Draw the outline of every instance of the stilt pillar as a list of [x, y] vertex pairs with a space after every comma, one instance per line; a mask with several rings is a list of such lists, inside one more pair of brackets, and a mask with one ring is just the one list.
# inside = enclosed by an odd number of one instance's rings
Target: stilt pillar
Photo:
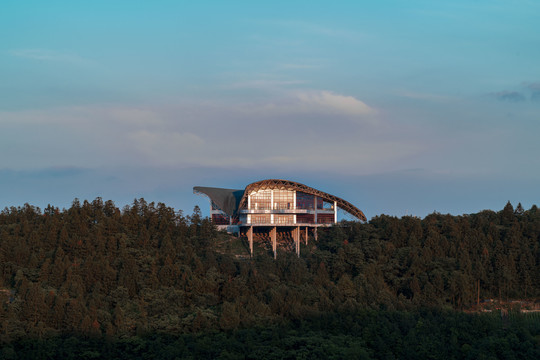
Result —
[[294, 239], [297, 256], [300, 256], [300, 237], [301, 233], [300, 232], [300, 227], [296, 227], [293, 231], [293, 237]]
[[247, 233], [248, 237], [250, 253], [250, 256], [253, 257], [253, 228], [254, 227], [250, 226]]
[[277, 257], [277, 231], [276, 227], [273, 227], [270, 233], [272, 242], [272, 247], [274, 255], [274, 259], [278, 258]]
[[314, 240], [317, 241], [318, 239], [318, 235], [317, 231], [318, 227], [315, 227], [314, 230]]
[[306, 225], [305, 230], [305, 245], [308, 245], [308, 228]]

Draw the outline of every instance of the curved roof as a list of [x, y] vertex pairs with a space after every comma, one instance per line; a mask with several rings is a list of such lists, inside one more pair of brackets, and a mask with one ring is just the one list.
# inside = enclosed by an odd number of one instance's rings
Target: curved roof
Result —
[[244, 190], [231, 189], [227, 189], [211, 187], [205, 187], [197, 186], [193, 188], [194, 193], [202, 193], [208, 196], [214, 203], [218, 208], [230, 216], [234, 216], [237, 214], [238, 206], [242, 197], [244, 193]]
[[267, 189], [280, 189], [301, 191], [308, 194], [320, 197], [329, 202], [336, 202], [338, 207], [360, 220], [365, 221], [367, 220], [363, 212], [350, 203], [340, 198], [335, 196], [310, 187], [303, 184], [292, 181], [279, 179], [267, 179], [249, 184], [246, 188], [238, 206], [238, 208], [247, 208], [247, 198], [249, 194], [255, 191]]

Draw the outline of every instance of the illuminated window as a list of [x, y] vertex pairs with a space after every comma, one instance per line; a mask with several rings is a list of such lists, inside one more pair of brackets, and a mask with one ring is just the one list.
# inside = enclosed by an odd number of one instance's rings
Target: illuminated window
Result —
[[274, 214], [274, 224], [294, 224], [294, 215], [280, 215], [276, 214], [275, 216]]
[[251, 194], [250, 197], [250, 210], [270, 210], [271, 208], [271, 199], [272, 195], [271, 190], [259, 190], [259, 191]]
[[270, 214], [252, 214], [251, 217], [251, 224], [268, 224], [272, 221], [271, 220]]
[[274, 190], [273, 197], [274, 206], [273, 209], [278, 210], [284, 210], [289, 209], [289, 210], [294, 208], [294, 196], [295, 192], [294, 191], [284, 190]]

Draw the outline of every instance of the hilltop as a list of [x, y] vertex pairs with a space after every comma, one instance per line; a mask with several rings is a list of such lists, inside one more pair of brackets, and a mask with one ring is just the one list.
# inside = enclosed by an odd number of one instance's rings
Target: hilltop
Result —
[[[22, 351], [28, 347], [27, 339], [43, 339], [63, 344], [67, 338], [119, 341], [127, 339], [146, 339], [150, 336], [173, 336], [174, 341], [186, 336], [199, 340], [217, 333], [232, 334], [260, 327], [268, 329], [290, 329], [300, 326], [321, 330], [320, 321], [352, 316], [349, 330], [356, 335], [355, 322], [382, 316], [385, 320], [396, 316], [407, 325], [401, 329], [404, 337], [420, 319], [428, 321], [421, 309], [429, 309], [442, 319], [467, 316], [455, 311], [472, 308], [480, 299], [528, 300], [533, 302], [540, 297], [540, 211], [534, 206], [527, 211], [509, 204], [502, 210], [459, 216], [432, 214], [424, 218], [379, 216], [366, 223], [344, 222], [320, 232], [319, 241], [303, 248], [300, 257], [284, 251], [275, 260], [261, 248], [252, 259], [246, 258], [247, 251], [239, 240], [217, 230], [196, 208], [190, 216], [160, 203], [156, 204], [140, 199], [121, 209], [99, 198], [91, 202], [75, 200], [70, 208], [61, 210], [51, 206], [43, 210], [29, 205], [6, 209], [0, 213], [0, 342], [9, 348]], [[540, 334], [537, 326], [521, 329], [525, 337]], [[474, 317], [464, 322], [474, 327]], [[364, 343], [366, 351], [376, 345]]]

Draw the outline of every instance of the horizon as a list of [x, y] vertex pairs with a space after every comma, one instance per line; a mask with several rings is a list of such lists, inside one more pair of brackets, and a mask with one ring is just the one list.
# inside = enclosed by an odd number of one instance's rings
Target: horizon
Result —
[[[50, 206], [61, 211], [66, 211], [72, 207], [75, 202], [84, 203], [84, 202], [91, 203], [99, 199], [104, 203], [110, 201], [122, 212], [124, 208], [133, 206], [135, 201], [143, 200], [148, 204], [157, 205], [161, 203], [179, 213], [183, 216], [191, 216], [194, 212], [197, 206], [203, 217], [210, 218], [209, 210], [210, 208], [210, 202], [207, 196], [193, 193], [193, 195], [203, 201], [193, 203], [193, 207], [189, 209], [180, 208], [172, 206], [165, 201], [154, 200], [142, 197], [135, 198], [128, 202], [119, 204], [112, 199], [102, 198], [100, 195], [93, 199], [76, 197], [67, 203], [60, 205], [52, 203], [42, 204], [38, 204], [27, 202], [23, 204], [17, 204], [1, 207], [0, 211], [10, 211], [12, 208], [21, 209], [25, 206], [28, 205], [34, 208], [38, 211], [43, 212], [46, 208]], [[501, 212], [508, 203], [515, 209], [520, 205], [524, 211], [529, 211], [538, 205], [534, 203], [528, 207], [524, 206], [522, 202], [512, 203], [509, 199], [501, 208], [486, 208], [474, 212], [464, 213], [446, 213], [435, 210], [431, 212], [421, 215], [410, 213], [406, 210], [404, 214], [399, 215], [382, 212], [368, 216], [366, 221], [357, 220], [340, 208], [338, 210], [338, 222], [344, 221], [358, 221], [364, 223], [368, 223], [374, 218], [381, 216], [391, 216], [400, 219], [406, 217], [416, 217], [424, 220], [427, 216], [435, 214], [441, 215], [460, 216], [466, 216], [478, 214], [485, 211], [492, 211], [496, 213]]]

